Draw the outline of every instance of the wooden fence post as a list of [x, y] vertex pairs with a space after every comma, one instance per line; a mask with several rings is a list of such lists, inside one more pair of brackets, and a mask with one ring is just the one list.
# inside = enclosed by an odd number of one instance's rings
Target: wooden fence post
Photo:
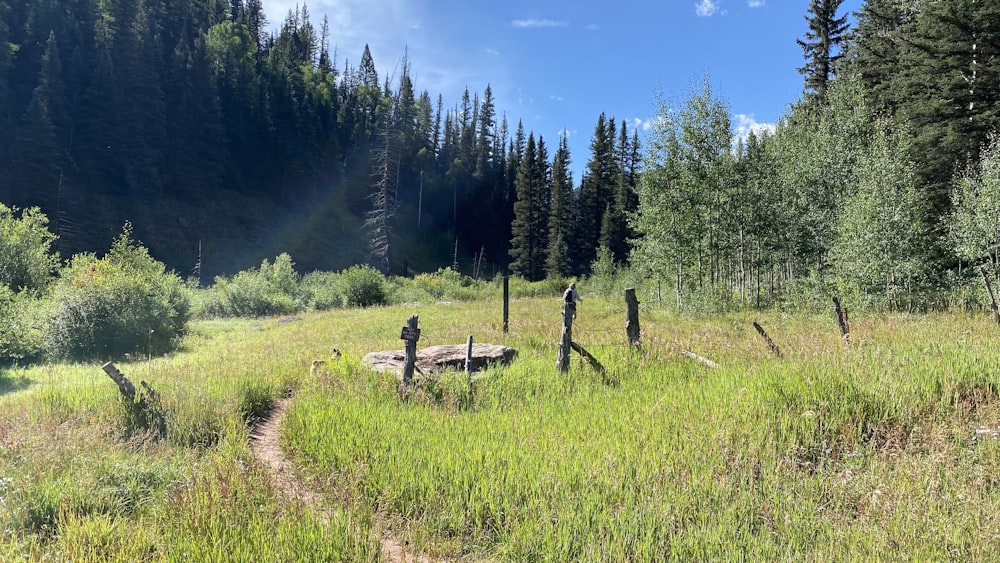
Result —
[[639, 302], [636, 296], [636, 292], [635, 288], [626, 288], [624, 294], [627, 312], [626, 330], [629, 344], [633, 349], [638, 349], [641, 344], [641, 334], [639, 322], [639, 312], [638, 308]]
[[753, 324], [754, 327], [758, 333], [765, 341], [767, 345], [773, 354], [777, 357], [781, 358], [781, 353], [779, 348], [773, 341], [758, 322], [754, 321]]
[[509, 276], [504, 274], [503, 279], [503, 334], [507, 336], [509, 329]]
[[416, 344], [419, 339], [418, 315], [412, 315], [407, 321], [407, 325], [403, 329], [401, 337], [405, 342], [405, 361], [402, 379], [402, 391], [408, 391], [411, 386], [416, 365]]
[[843, 338], [845, 350], [849, 348], [850, 344], [850, 328], [838, 297], [834, 296], [832, 299], [834, 304], [834, 309]]
[[563, 322], [560, 345], [557, 360], [557, 367], [559, 371], [564, 373], [569, 371], [571, 346], [572, 342], [572, 332], [573, 310], [572, 304], [563, 302]]
[[1000, 325], [1000, 307], [998, 307], [997, 300], [991, 284], [989, 278], [987, 271], [985, 267], [981, 267], [980, 270], [990, 298], [990, 306], [994, 316], [995, 321]]

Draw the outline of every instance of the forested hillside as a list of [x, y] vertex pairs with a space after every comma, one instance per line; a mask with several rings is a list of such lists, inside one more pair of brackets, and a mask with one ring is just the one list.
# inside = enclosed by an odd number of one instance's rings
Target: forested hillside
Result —
[[[1000, 5], [988, 1], [868, 0], [852, 20], [840, 11], [841, 0], [811, 0], [802, 25], [804, 93], [773, 132], [736, 138], [728, 108], [708, 77], [680, 103], [663, 99], [645, 140], [611, 115], [596, 116], [589, 155], [570, 155], [565, 140], [538, 136], [496, 107], [490, 88], [449, 101], [417, 87], [407, 60], [382, 62], [394, 72], [380, 73], [370, 53], [331, 55], [327, 22], [314, 23], [305, 5], [276, 27], [265, 21], [260, 0], [0, 0], [0, 201], [20, 207], [38, 206], [48, 218], [62, 257], [106, 247], [128, 219], [153, 254], [184, 275], [230, 274], [287, 251], [300, 270], [337, 269], [366, 261], [391, 274], [432, 270], [455, 263], [465, 274], [490, 275], [506, 267], [530, 280], [627, 267], [636, 275], [655, 277], [674, 289], [680, 307], [690, 295], [763, 304], [781, 293], [833, 283], [902, 307], [959, 285], [973, 266], [998, 265], [999, 148], [988, 143], [1000, 124]], [[569, 163], [586, 162], [583, 178], [573, 179]]]

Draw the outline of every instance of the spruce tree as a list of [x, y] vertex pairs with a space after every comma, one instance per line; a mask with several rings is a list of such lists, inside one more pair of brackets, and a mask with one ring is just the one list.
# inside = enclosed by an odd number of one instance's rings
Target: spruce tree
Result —
[[835, 64], [841, 56], [838, 47], [843, 40], [848, 27], [847, 16], [837, 17], [837, 11], [844, 0], [811, 0], [807, 16], [808, 28], [804, 39], [798, 39], [797, 43], [803, 50], [806, 61], [805, 65], [797, 70], [805, 76], [805, 90], [807, 95], [815, 99], [820, 103], [825, 103], [829, 82], [835, 72]]
[[544, 143], [536, 144], [533, 132], [528, 137], [527, 143], [517, 171], [515, 183], [517, 191], [517, 200], [514, 207], [515, 215], [512, 230], [511, 251], [511, 271], [530, 281], [537, 281], [543, 278], [545, 273], [545, 247], [547, 240], [546, 224], [548, 199]]
[[573, 228], [573, 206], [574, 192], [571, 172], [569, 171], [570, 159], [567, 135], [561, 136], [552, 164], [551, 201], [549, 209], [548, 229], [548, 252], [546, 262], [546, 272], [548, 277], [553, 278], [568, 277], [572, 275], [572, 265], [569, 246], [572, 240]]

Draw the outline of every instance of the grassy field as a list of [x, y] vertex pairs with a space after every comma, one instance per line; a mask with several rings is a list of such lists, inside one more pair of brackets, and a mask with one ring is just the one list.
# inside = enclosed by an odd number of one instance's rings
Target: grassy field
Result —
[[[285, 319], [197, 322], [182, 351], [168, 358], [117, 364], [130, 379], [147, 381], [161, 393], [165, 427], [160, 436], [143, 430], [98, 365], [51, 365], [8, 371], [0, 379], [0, 560], [142, 561], [187, 560], [373, 561], [380, 557], [379, 538], [389, 533], [435, 558], [479, 560], [611, 561], [749, 559], [758, 560], [991, 559], [1000, 547], [1000, 377], [1000, 335], [987, 318], [950, 314], [853, 319], [853, 347], [845, 352], [833, 317], [736, 314], [695, 320], [643, 308], [644, 350], [626, 350], [622, 302], [588, 299], [581, 307], [574, 338], [610, 368], [600, 375], [574, 359], [569, 375], [555, 372], [560, 313], [557, 299], [522, 299], [512, 303], [510, 335], [502, 336], [499, 300], [487, 301], [326, 312]], [[368, 351], [400, 348], [399, 327], [413, 313], [420, 314], [421, 346], [475, 341], [507, 344], [520, 350], [512, 366], [483, 373], [470, 391], [465, 374], [451, 373], [421, 384], [409, 402], [400, 402], [394, 376], [366, 372], [359, 358]], [[282, 433], [284, 447], [329, 508], [321, 514], [280, 496], [249, 450], [247, 424], [288, 392], [294, 396]], [[759, 319], [785, 354], [773, 359], [750, 324]], [[714, 370], [679, 355], [688, 349], [721, 364]], [[327, 370], [308, 376], [313, 359], [329, 359]]]

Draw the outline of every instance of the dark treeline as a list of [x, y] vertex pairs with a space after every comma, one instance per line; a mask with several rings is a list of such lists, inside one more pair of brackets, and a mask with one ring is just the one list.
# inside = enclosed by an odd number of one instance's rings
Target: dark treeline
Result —
[[[466, 95], [454, 106], [415, 88], [405, 56], [390, 75], [380, 75], [367, 47], [356, 64], [335, 62], [326, 21], [316, 28], [305, 6], [292, 13], [271, 33], [259, 0], [68, 0], [0, 1], [0, 201], [20, 207], [37, 206], [48, 216], [62, 256], [106, 247], [127, 219], [154, 254], [183, 274], [233, 273], [282, 252], [292, 253], [300, 269], [336, 269], [367, 261], [390, 273], [436, 269], [457, 262], [460, 269], [489, 275], [508, 265], [518, 175], [536, 176], [546, 190], [533, 205], [548, 208], [550, 173], [562, 174], [560, 188], [571, 189], [566, 148], [561, 146], [561, 165], [548, 164], [543, 141], [497, 115], [491, 89]], [[621, 128], [602, 118], [599, 130], [601, 153], [586, 181], [587, 197], [582, 218], [572, 203], [556, 199], [561, 213], [551, 223], [547, 215], [530, 224], [547, 248], [550, 228], [566, 253], [551, 266], [564, 274], [583, 272], [593, 255], [585, 249], [595, 246], [604, 212], [620, 202], [611, 195], [625, 159], [633, 174], [636, 147]], [[532, 250], [524, 274], [537, 278], [545, 274]], [[586, 232], [568, 230], [582, 219]]]
[[774, 131], [736, 139], [727, 106], [714, 95], [709, 79], [681, 105], [664, 100], [643, 145], [634, 131], [604, 114], [597, 118], [582, 179], [572, 179], [566, 139], [547, 139], [511, 122], [495, 106], [492, 90], [465, 94], [451, 105], [414, 85], [406, 56], [381, 75], [366, 47], [356, 65], [331, 54], [327, 24], [314, 25], [305, 6], [291, 13], [271, 32], [257, 0], [25, 0], [0, 2], [0, 201], [21, 207], [39, 206], [49, 220], [62, 256], [106, 247], [127, 219], [153, 254], [183, 274], [231, 273], [287, 251], [302, 270], [337, 269], [366, 261], [393, 275], [454, 265], [464, 272], [488, 277], [506, 267], [530, 280], [621, 268], [671, 283], [681, 307], [692, 293], [762, 305], [784, 294], [835, 284], [903, 307], [968, 278], [969, 266], [1000, 267], [998, 144], [990, 135], [1000, 127], [1000, 4], [970, 0], [867, 0], [850, 28], [837, 0], [810, 0], [802, 29], [804, 92]]

